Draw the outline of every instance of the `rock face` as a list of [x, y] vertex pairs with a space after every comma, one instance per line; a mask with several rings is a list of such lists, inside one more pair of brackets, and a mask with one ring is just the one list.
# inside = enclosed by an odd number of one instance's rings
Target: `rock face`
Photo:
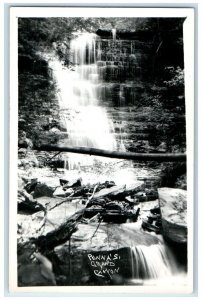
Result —
[[164, 238], [172, 242], [177, 243], [187, 243], [187, 218], [186, 220], [187, 214], [187, 192], [181, 189], [165, 188], [159, 188], [158, 190], [159, 198], [159, 202], [162, 219], [162, 223], [163, 233]]

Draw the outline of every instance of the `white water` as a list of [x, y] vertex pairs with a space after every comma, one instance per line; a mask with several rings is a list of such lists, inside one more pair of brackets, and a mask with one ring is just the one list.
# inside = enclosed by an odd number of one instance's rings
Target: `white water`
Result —
[[[70, 50], [72, 63], [75, 64], [74, 70], [71, 70], [61, 65], [61, 63], [57, 58], [53, 59], [48, 63], [53, 72], [54, 76], [57, 83], [60, 106], [62, 110], [66, 113], [65, 121], [68, 135], [68, 145], [75, 146], [97, 148], [108, 150], [117, 150], [117, 144], [113, 134], [114, 132], [113, 122], [108, 117], [105, 108], [101, 106], [99, 102], [101, 81], [99, 77], [96, 55], [96, 34], [85, 33], [78, 36], [71, 41]], [[76, 155], [68, 154], [68, 164], [70, 169], [74, 168], [79, 164], [88, 165], [93, 163], [93, 159], [89, 156]]]
[[116, 29], [114, 27], [112, 30], [112, 36], [114, 42], [116, 39]]
[[[95, 34], [85, 33], [77, 36], [71, 41], [70, 50], [70, 56], [73, 67], [69, 68], [65, 67], [56, 55], [52, 55], [46, 58], [48, 62], [58, 89], [57, 94], [61, 111], [60, 115], [64, 122], [68, 133], [68, 138], [60, 142], [62, 145], [84, 147], [98, 148], [108, 150], [116, 150], [125, 151], [125, 147], [123, 142], [122, 129], [120, 124], [120, 134], [115, 137], [114, 130], [114, 125], [112, 119], [108, 117], [107, 110], [102, 105], [102, 100], [107, 98], [107, 93], [111, 91], [111, 85], [103, 81], [103, 76], [106, 66], [106, 61], [101, 61], [102, 50], [101, 47], [101, 41]], [[133, 183], [137, 176], [145, 176], [145, 172], [148, 173], [145, 169], [134, 170], [131, 161], [121, 161], [117, 159], [103, 158], [93, 156], [69, 153], [64, 155], [66, 160], [66, 168], [69, 170], [75, 170], [77, 177], [79, 169], [80, 176], [83, 169], [85, 173], [85, 178], [87, 177], [86, 166], [89, 170], [91, 183], [96, 181], [105, 180], [115, 180], [117, 184], [124, 180], [124, 182]], [[120, 102], [124, 102], [123, 90], [121, 88], [120, 93]], [[95, 169], [95, 164], [100, 167]], [[111, 60], [107, 63], [113, 63]], [[101, 170], [105, 171], [104, 175]]]
[[131, 252], [132, 262], [132, 277], [138, 279], [153, 279], [169, 277], [171, 276], [173, 272], [172, 268], [172, 264], [169, 258], [164, 245], [154, 244], [155, 245], [146, 246], [142, 245], [133, 247], [131, 248], [132, 254]]

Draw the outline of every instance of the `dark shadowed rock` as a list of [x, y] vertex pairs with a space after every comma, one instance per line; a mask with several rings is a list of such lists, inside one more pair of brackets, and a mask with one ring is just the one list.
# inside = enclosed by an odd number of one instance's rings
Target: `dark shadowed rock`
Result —
[[50, 197], [52, 196], [54, 192], [54, 188], [53, 188], [49, 186], [44, 183], [38, 183], [35, 188], [35, 189], [33, 193], [33, 197], [36, 198], [44, 196], [50, 196]]
[[19, 258], [18, 277], [18, 282], [19, 286], [52, 286], [56, 285], [55, 275], [54, 274], [52, 270], [52, 264], [45, 256], [40, 253], [36, 252], [32, 254], [35, 256], [36, 260], [32, 262], [29, 259], [29, 263], [24, 261]]

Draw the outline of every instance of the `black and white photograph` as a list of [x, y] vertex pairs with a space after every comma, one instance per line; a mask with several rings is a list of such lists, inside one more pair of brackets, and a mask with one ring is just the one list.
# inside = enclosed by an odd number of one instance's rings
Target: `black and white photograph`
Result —
[[130, 293], [165, 293], [187, 294], [192, 292], [193, 282], [193, 135], [194, 80], [193, 75], [194, 53], [194, 9], [84, 8], [12, 8], [11, 13], [11, 71], [10, 137], [12, 144], [10, 160], [12, 190], [10, 194], [10, 288], [15, 291], [117, 291], [126, 291]]

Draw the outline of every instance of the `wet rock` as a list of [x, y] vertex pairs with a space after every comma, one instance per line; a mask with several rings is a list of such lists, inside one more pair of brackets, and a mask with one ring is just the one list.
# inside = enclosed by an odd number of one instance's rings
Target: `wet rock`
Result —
[[54, 188], [53, 188], [49, 186], [44, 183], [37, 183], [37, 184], [33, 193], [33, 198], [36, 198], [44, 196], [48, 196], [52, 197], [52, 196], [54, 192]]
[[30, 148], [30, 150], [33, 146], [33, 145], [32, 141], [28, 138], [27, 139], [26, 132], [24, 131], [19, 131], [18, 147], [23, 148]]
[[72, 188], [66, 189], [61, 188], [63, 187], [57, 187], [53, 194], [53, 196], [66, 197], [74, 193], [74, 190]]
[[135, 200], [135, 198], [130, 196], [126, 196], [125, 199], [125, 201], [131, 205], [138, 204], [139, 202], [139, 200], [138, 202], [136, 198]]
[[66, 124], [61, 122], [60, 123], [58, 126], [59, 131], [60, 129], [60, 132], [67, 132]]
[[32, 178], [30, 182], [26, 184], [25, 189], [29, 194], [34, 191], [37, 185], [38, 181], [38, 179], [36, 178]]
[[60, 130], [56, 127], [52, 127], [49, 131], [49, 132], [54, 133], [60, 133]]
[[44, 278], [49, 282], [53, 284], [51, 285], [56, 285], [55, 276], [53, 272], [53, 270], [52, 263], [45, 256], [38, 252], [36, 252], [33, 254], [39, 262], [40, 263], [41, 273]]
[[93, 189], [88, 186], [84, 186], [80, 187], [74, 188], [74, 197], [81, 197], [81, 196], [85, 198], [89, 197], [89, 195], [91, 195], [93, 191]]
[[121, 185], [123, 186], [114, 186], [110, 188], [105, 188], [94, 194], [93, 198], [95, 199], [104, 197], [114, 195], [112, 196], [117, 196], [119, 194], [124, 192], [126, 188], [126, 185]]
[[162, 142], [156, 149], [157, 151], [161, 153], [165, 153], [167, 150], [167, 146], [165, 142]]
[[178, 177], [175, 183], [175, 188], [184, 189], [182, 190], [187, 190], [187, 178], [186, 174], [181, 175], [179, 178]]
[[105, 181], [105, 183], [104, 183], [106, 188], [109, 188], [115, 186], [115, 182], [113, 181]]
[[129, 195], [133, 194], [141, 190], [144, 186], [144, 185], [141, 181], [137, 181], [132, 184], [127, 184], [126, 186], [125, 193]]
[[63, 186], [68, 183], [68, 180], [60, 178], [59, 181], [61, 186]]
[[165, 188], [159, 188], [158, 190], [159, 198], [159, 202], [162, 219], [163, 236], [168, 240], [177, 243], [187, 243], [187, 192], [181, 189]]
[[31, 214], [32, 214], [39, 211], [45, 211], [45, 209], [41, 204], [36, 201], [31, 201], [27, 199], [24, 201], [18, 202], [18, 213]]
[[63, 187], [64, 188], [76, 187], [80, 187], [82, 184], [82, 179], [80, 178], [73, 179], [69, 180], [64, 178], [65, 179], [60, 179], [60, 183]]
[[43, 176], [39, 176], [38, 178], [38, 182], [42, 184], [44, 184], [51, 188], [55, 190], [56, 188], [60, 186], [59, 184], [59, 180], [57, 176], [53, 177], [50, 177], [46, 176], [48, 177]]
[[156, 215], [160, 214], [160, 208], [161, 207], [157, 206], [151, 209], [150, 210], [152, 214], [158, 214]]
[[48, 166], [52, 169], [57, 171], [58, 168], [64, 168], [65, 164], [65, 161], [60, 159], [56, 159], [58, 160], [52, 160], [48, 162], [47, 163]]
[[30, 238], [35, 238], [39, 236], [42, 233], [44, 221], [44, 211], [40, 211], [32, 214], [19, 213], [17, 216], [18, 232], [18, 244], [20, 245], [30, 240]]
[[186, 163], [179, 163], [175, 162], [177, 163], [167, 163], [163, 166], [162, 170], [161, 179], [161, 187], [169, 187], [174, 188], [177, 180], [179, 177], [185, 174], [186, 174]]
[[62, 187], [57, 187], [53, 194], [53, 196], [65, 197], [66, 196], [65, 192]]
[[25, 158], [19, 159], [18, 164], [19, 167], [23, 167], [26, 171], [27, 170], [31, 167], [38, 167], [39, 165], [39, 163], [37, 158], [32, 150], [27, 150], [25, 154]]
[[105, 208], [109, 210], [116, 210], [120, 211], [123, 210], [124, 206], [123, 203], [115, 201], [110, 202], [106, 203]]
[[142, 223], [142, 227], [143, 229], [148, 231], [149, 232], [155, 232], [156, 234], [160, 234], [161, 232], [161, 230], [159, 226], [157, 226], [154, 224], [149, 220], [143, 220]]
[[32, 202], [33, 200], [33, 196], [31, 194], [27, 193], [28, 192], [24, 189], [18, 189], [18, 202], [24, 201], [26, 200]]
[[147, 201], [147, 197], [145, 192], [142, 191], [135, 194], [135, 199], [140, 202], [142, 202]]
[[148, 201], [152, 201], [158, 199], [158, 193], [156, 189], [145, 189], [147, 200]]
[[97, 205], [101, 207], [102, 207], [108, 202], [106, 201], [111, 201], [104, 198], [100, 198], [96, 199], [93, 198], [91, 201], [90, 200], [86, 206], [88, 208], [95, 205], [95, 206]]
[[26, 263], [19, 258], [18, 275], [18, 282], [19, 286], [52, 286], [56, 285], [55, 275], [54, 274], [52, 270], [52, 264], [45, 256], [40, 253], [33, 253], [37, 261], [30, 263]]
[[119, 186], [116, 186], [116, 185], [109, 188], [104, 188], [94, 194], [93, 198], [95, 199], [104, 197], [108, 197], [112, 199], [123, 200], [124, 200], [126, 196], [132, 195], [139, 191], [144, 185], [142, 182], [138, 181], [137, 181], [132, 184], [127, 184]]

